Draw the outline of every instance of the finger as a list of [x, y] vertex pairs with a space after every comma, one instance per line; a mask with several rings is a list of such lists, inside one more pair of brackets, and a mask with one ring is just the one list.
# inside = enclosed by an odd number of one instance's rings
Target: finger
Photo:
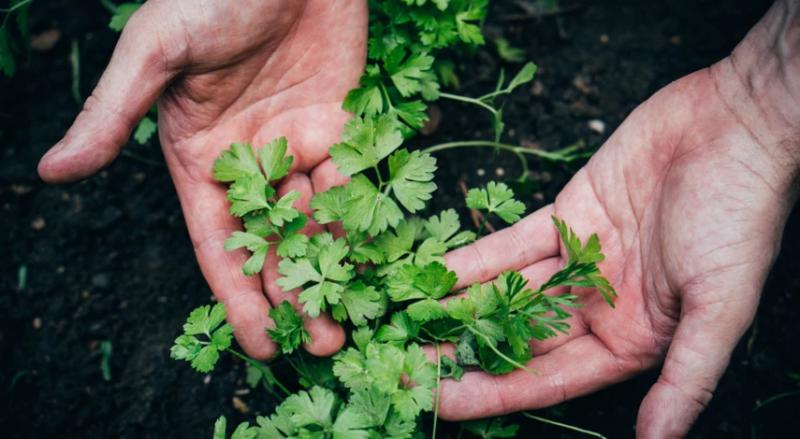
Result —
[[[345, 337], [343, 328], [327, 314], [322, 314], [318, 317], [312, 319], [304, 315], [305, 326], [311, 338], [311, 342], [305, 345], [306, 350], [313, 355], [322, 356], [328, 356], [338, 351], [344, 343]], [[286, 299], [299, 311], [302, 312], [302, 305], [298, 303], [297, 297], [299, 290], [285, 292], [276, 282], [281, 276], [278, 270], [279, 257], [273, 247], [270, 251], [262, 271], [262, 280], [269, 299], [273, 306], [277, 306]], [[308, 176], [294, 173], [287, 177], [278, 189], [279, 197], [296, 190], [301, 196], [294, 202], [294, 207], [310, 217], [311, 213], [309, 204], [312, 193], [312, 186]], [[309, 235], [319, 233], [324, 229], [311, 218], [309, 221], [302, 231]]]
[[[643, 401], [639, 411], [637, 423], [637, 438], [681, 438], [685, 436], [701, 411], [705, 408], [711, 398], [718, 382], [729, 362], [731, 354], [737, 342], [751, 322], [758, 303], [758, 294], [731, 285], [726, 289], [727, 298], [714, 303], [692, 306], [684, 311], [667, 354], [660, 376]], [[745, 280], [738, 285], [748, 285]]]
[[519, 369], [504, 375], [495, 376], [482, 372], [467, 372], [459, 382], [444, 379], [441, 383], [440, 418], [454, 421], [500, 415], [523, 410], [535, 409], [556, 404], [623, 380], [632, 374], [632, 370], [621, 365], [610, 351], [593, 335], [584, 335], [556, 348], [547, 354], [533, 359], [527, 364], [535, 373]]
[[[350, 179], [339, 172], [335, 163], [330, 159], [324, 161], [313, 170], [311, 174], [311, 179], [315, 193], [323, 192], [333, 187], [346, 184]], [[340, 237], [346, 235], [341, 223], [336, 222], [327, 225], [328, 230], [336, 237]]]
[[538, 210], [512, 226], [487, 236], [470, 245], [454, 250], [445, 256], [447, 266], [457, 274], [459, 281], [454, 288], [461, 288], [476, 282], [484, 282], [496, 277], [502, 272], [508, 270], [516, 270], [544, 259], [559, 254], [559, 244], [557, 232], [552, 223], [553, 206], [549, 205]]
[[[242, 266], [249, 257], [249, 253], [243, 249], [228, 251], [224, 250], [224, 241], [233, 231], [242, 229], [239, 221], [228, 214], [228, 204], [223, 187], [214, 183], [189, 179], [178, 167], [170, 166], [174, 173], [173, 177], [201, 271], [217, 299], [226, 305], [228, 322], [233, 326], [236, 339], [248, 355], [257, 359], [268, 359], [276, 353], [276, 346], [266, 334], [265, 328], [273, 323], [268, 316], [270, 306], [263, 292], [261, 281], [258, 276], [245, 276], [242, 271]], [[173, 156], [167, 155], [168, 162]]]
[[66, 134], [40, 161], [38, 169], [41, 178], [49, 182], [69, 182], [89, 176], [113, 161], [137, 124], [161, 93], [175, 73], [169, 71], [159, 38], [158, 21], [151, 18], [160, 13], [157, 6], [149, 2], [133, 15], [121, 35], [108, 66], [92, 94], [85, 102], [82, 110]]

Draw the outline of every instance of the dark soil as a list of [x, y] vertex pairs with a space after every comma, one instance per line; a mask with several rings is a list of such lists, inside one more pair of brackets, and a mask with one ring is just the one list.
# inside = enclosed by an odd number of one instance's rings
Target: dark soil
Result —
[[[80, 91], [85, 98], [99, 77], [118, 36], [107, 28], [108, 16], [98, 2], [71, 0], [35, 1], [30, 19], [34, 34], [58, 28], [62, 36], [53, 50], [35, 53], [14, 80], [0, 79], [0, 210], [0, 437], [210, 437], [212, 421], [221, 413], [237, 421], [270, 411], [272, 402], [260, 393], [239, 396], [252, 410], [247, 417], [233, 409], [234, 391], [246, 388], [242, 363], [228, 359], [207, 378], [168, 358], [168, 349], [188, 311], [212, 297], [197, 267], [174, 190], [157, 146], [132, 145], [109, 169], [81, 183], [65, 186], [46, 185], [34, 174], [38, 158], [63, 134], [80, 108], [71, 93], [70, 45], [77, 41], [81, 56]], [[541, 66], [536, 85], [516, 93], [506, 109], [509, 141], [534, 143], [544, 148], [555, 148], [581, 141], [596, 148], [638, 103], [669, 82], [724, 57], [768, 7], [769, 1], [704, 0], [572, 2], [578, 9], [555, 17], [509, 21], [499, 17], [522, 12], [513, 2], [496, 0], [487, 28], [489, 36], [506, 38]], [[695, 426], [691, 437], [788, 437], [799, 428], [800, 398], [785, 398], [754, 412], [756, 404], [776, 394], [799, 389], [788, 373], [800, 373], [800, 350], [792, 335], [800, 333], [800, 213], [796, 210], [788, 223], [782, 252], [768, 281], [756, 322], [738, 347], [712, 401]], [[594, 430], [612, 438], [632, 437], [639, 402], [657, 375], [652, 371], [623, 384], [542, 412], [546, 416]], [[509, 180], [520, 169], [514, 158], [478, 150], [441, 154], [437, 208], [461, 206], [460, 180], [472, 185], [503, 175]], [[430, 137], [416, 140], [424, 144], [460, 138], [488, 138], [489, 123], [484, 114], [442, 101], [441, 127]], [[520, 66], [501, 62], [491, 46], [462, 61], [463, 94], [478, 94], [491, 88], [501, 67], [513, 71]], [[575, 169], [531, 163], [536, 179], [523, 190], [530, 209], [549, 203]], [[513, 418], [524, 424], [520, 437], [580, 437], [573, 433]], [[105, 381], [101, 373], [100, 342], [112, 342], [111, 381]], [[602, 135], [587, 128], [589, 119], [603, 120], [607, 128]]]

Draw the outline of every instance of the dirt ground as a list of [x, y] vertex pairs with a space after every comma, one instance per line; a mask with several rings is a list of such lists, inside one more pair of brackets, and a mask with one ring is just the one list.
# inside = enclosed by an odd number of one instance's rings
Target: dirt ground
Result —
[[[243, 364], [227, 358], [213, 375], [204, 377], [169, 359], [168, 350], [188, 311], [212, 297], [197, 267], [173, 186], [157, 145], [132, 145], [110, 168], [83, 182], [64, 186], [45, 185], [35, 174], [36, 161], [67, 129], [80, 107], [72, 95], [69, 53], [73, 40], [80, 47], [80, 93], [85, 98], [98, 78], [118, 36], [107, 28], [108, 15], [98, 2], [73, 0], [35, 1], [30, 13], [33, 34], [58, 28], [61, 37], [51, 50], [32, 53], [30, 61], [13, 80], [0, 79], [0, 367], [0, 436], [13, 438], [82, 437], [210, 437], [213, 420], [221, 413], [237, 421], [270, 412], [274, 402], [259, 392], [238, 396], [252, 411], [243, 416], [232, 405], [235, 390], [245, 388]], [[770, 1], [705, 0], [639, 1], [632, 0], [564, 1], [565, 13], [541, 18], [526, 17], [515, 1], [496, 0], [486, 25], [487, 36], [505, 38], [541, 67], [535, 84], [514, 94], [506, 109], [509, 140], [550, 149], [581, 141], [596, 149], [635, 106], [667, 83], [726, 56], [767, 8]], [[796, 209], [786, 230], [782, 252], [771, 273], [754, 326], [741, 341], [708, 409], [702, 414], [690, 436], [698, 438], [790, 437], [800, 426], [800, 397], [782, 399], [754, 411], [757, 404], [776, 394], [798, 390], [800, 384], [788, 374], [800, 372], [800, 350], [794, 336], [800, 332], [800, 212]], [[639, 402], [657, 375], [652, 371], [615, 387], [539, 412], [545, 416], [601, 432], [609, 438], [632, 437]], [[470, 185], [514, 175], [519, 170], [514, 158], [485, 151], [441, 154], [436, 209], [462, 206], [461, 180]], [[413, 141], [421, 146], [459, 138], [487, 138], [490, 124], [483, 114], [459, 105], [441, 102], [442, 124], [433, 135]], [[500, 68], [515, 70], [521, 65], [501, 61], [491, 45], [461, 59], [462, 94], [478, 94], [492, 87]], [[537, 179], [522, 191], [531, 210], [550, 202], [578, 166], [551, 166], [530, 162]], [[524, 425], [519, 437], [581, 437], [574, 433], [512, 417]], [[100, 345], [105, 340], [113, 345], [108, 382], [101, 373]], [[606, 128], [601, 134], [589, 128], [589, 121], [602, 120]]]

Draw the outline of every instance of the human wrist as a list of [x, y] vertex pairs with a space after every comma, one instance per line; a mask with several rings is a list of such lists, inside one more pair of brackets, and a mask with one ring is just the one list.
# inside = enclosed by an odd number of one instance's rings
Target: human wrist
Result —
[[800, 0], [777, 0], [766, 14], [753, 28], [729, 56], [711, 68], [719, 94], [728, 107], [756, 140], [774, 160], [778, 171], [786, 174], [788, 184], [794, 185], [800, 176]]

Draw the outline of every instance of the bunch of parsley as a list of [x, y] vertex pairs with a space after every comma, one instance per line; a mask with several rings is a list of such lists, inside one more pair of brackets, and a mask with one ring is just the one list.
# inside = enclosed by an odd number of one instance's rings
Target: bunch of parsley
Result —
[[[497, 375], [529, 367], [531, 341], [548, 339], [568, 330], [569, 309], [580, 306], [574, 294], [549, 295], [544, 292], [559, 286], [594, 287], [613, 305], [615, 292], [596, 266], [604, 258], [596, 234], [584, 243], [559, 219], [553, 218], [569, 256], [565, 267], [534, 290], [518, 272], [504, 272], [494, 283], [471, 285], [464, 294], [449, 297], [458, 277], [444, 265], [445, 252], [474, 241], [482, 231], [462, 230], [457, 213], [452, 208], [427, 217], [421, 216], [437, 187], [433, 180], [437, 165], [432, 149], [411, 151], [401, 146], [427, 120], [425, 102], [440, 97], [440, 84], [453, 81], [452, 70], [435, 55], [458, 46], [483, 44], [480, 27], [489, 0], [371, 0], [368, 63], [359, 87], [348, 94], [343, 106], [355, 115], [345, 126], [340, 141], [329, 152], [340, 173], [351, 178], [346, 184], [315, 195], [311, 201], [314, 220], [321, 224], [339, 223], [345, 232], [339, 237], [325, 231], [308, 237], [300, 232], [309, 219], [292, 206], [299, 196], [293, 191], [279, 198], [272, 184], [289, 174], [293, 157], [286, 157], [287, 139], [281, 138], [257, 149], [243, 143], [232, 144], [214, 163], [214, 178], [229, 186], [230, 213], [242, 219], [243, 231], [233, 232], [225, 243], [226, 250], [247, 249], [251, 254], [242, 269], [247, 276], [260, 272], [270, 247], [280, 256], [278, 285], [286, 291], [296, 291], [302, 312], [313, 318], [326, 311], [347, 329], [349, 343], [332, 359], [314, 359], [297, 348], [310, 340], [301, 313], [286, 301], [269, 311], [274, 324], [266, 330], [282, 351], [281, 360], [295, 370], [298, 381], [287, 386], [277, 380], [268, 366], [231, 349], [231, 327], [224, 323], [224, 305], [195, 309], [172, 350], [173, 358], [188, 361], [203, 374], [213, 369], [223, 351], [248, 362], [247, 382], [254, 387], [261, 385], [283, 399], [270, 417], [258, 417], [254, 426], [244, 422], [233, 431], [231, 438], [418, 438], [427, 413], [433, 412], [433, 437], [436, 433], [436, 402], [441, 378], [459, 379], [469, 368]], [[520, 219], [526, 208], [504, 183], [490, 182], [486, 187], [470, 189], [465, 200], [469, 208], [483, 211], [486, 217], [512, 224]], [[530, 63], [504, 87], [502, 78], [495, 92], [473, 100], [492, 110], [496, 135], [494, 146], [502, 133], [501, 111], [491, 106], [495, 98], [532, 79], [536, 67]], [[467, 431], [513, 435], [517, 428], [494, 422], [464, 425]], [[440, 355], [433, 364], [424, 354], [422, 345], [456, 344], [455, 359]], [[213, 438], [227, 438], [225, 417], [216, 422]]]

